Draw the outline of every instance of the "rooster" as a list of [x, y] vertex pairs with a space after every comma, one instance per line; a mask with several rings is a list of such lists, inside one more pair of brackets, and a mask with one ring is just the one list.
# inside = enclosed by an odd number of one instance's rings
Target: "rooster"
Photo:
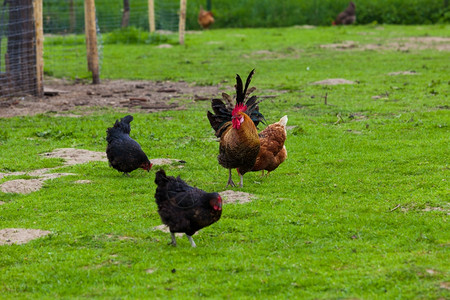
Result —
[[171, 233], [171, 245], [176, 246], [175, 232], [180, 232], [185, 233], [192, 247], [197, 247], [192, 237], [195, 232], [216, 222], [220, 219], [222, 211], [222, 199], [218, 193], [208, 193], [202, 190], [190, 186], [179, 177], [175, 178], [171, 176], [167, 176], [164, 170], [161, 169], [156, 173], [155, 180], [157, 187], [155, 195], [156, 203], [158, 207], [158, 212], [161, 218], [162, 222], [168, 226]]
[[214, 22], [214, 17], [211, 11], [207, 11], [203, 10], [203, 8], [201, 5], [200, 10], [198, 16], [198, 22], [200, 26], [204, 29], [208, 29]]
[[255, 163], [260, 147], [260, 142], [256, 127], [259, 123], [265, 121], [264, 117], [259, 111], [257, 97], [253, 96], [247, 99], [248, 95], [256, 89], [247, 90], [255, 70], [252, 70], [248, 76], [246, 82], [244, 89], [240, 75], [236, 75], [236, 103], [233, 109], [232, 99], [228, 94], [222, 93], [222, 99], [212, 99], [212, 108], [215, 114], [208, 111], [207, 116], [212, 127], [216, 131], [216, 135], [220, 140], [218, 163], [229, 170], [229, 176], [227, 185], [236, 186], [232, 179], [231, 173], [232, 169], [236, 168], [240, 177], [239, 187], [243, 187], [243, 176], [246, 172], [251, 171]]
[[336, 17], [335, 21], [332, 22], [333, 25], [346, 25], [353, 24], [356, 20], [356, 11], [355, 13], [356, 7], [355, 5], [351, 0], [347, 8]]
[[125, 175], [129, 176], [129, 172], [141, 168], [148, 171], [151, 169], [152, 165], [147, 156], [141, 148], [139, 144], [129, 136], [131, 130], [130, 123], [133, 119], [132, 115], [127, 115], [119, 121], [117, 119], [113, 127], [107, 129], [107, 135], [106, 139], [108, 144], [106, 150], [107, 157], [110, 165], [112, 167]]
[[268, 171], [267, 176], [272, 171], [276, 169], [287, 157], [287, 151], [284, 145], [286, 138], [286, 125], [288, 120], [287, 116], [283, 116], [278, 122], [271, 124], [264, 129], [259, 135], [260, 143], [260, 149], [254, 165], [252, 171], [258, 171], [262, 170], [262, 175], [264, 175], [264, 170]]

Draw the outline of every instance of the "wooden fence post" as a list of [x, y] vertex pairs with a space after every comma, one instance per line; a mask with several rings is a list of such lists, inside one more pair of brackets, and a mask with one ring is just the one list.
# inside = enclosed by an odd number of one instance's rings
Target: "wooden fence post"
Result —
[[74, 0], [69, 0], [69, 22], [70, 26], [69, 29], [70, 33], [76, 33], [76, 14], [74, 4]]
[[97, 34], [96, 21], [95, 4], [95, 0], [85, 0], [85, 28], [86, 42], [87, 52], [88, 70], [92, 72], [93, 84], [100, 84], [99, 67], [99, 59], [97, 45]]
[[44, 66], [43, 53], [43, 43], [44, 39], [43, 30], [43, 13], [42, 8], [43, 0], [33, 0], [34, 13], [35, 25], [36, 40], [35, 44], [36, 50], [36, 94], [39, 98], [43, 96], [43, 70]]
[[7, 74], [7, 81], [10, 82], [11, 92], [15, 92], [30, 93], [36, 95], [36, 52], [35, 41], [36, 35], [35, 30], [33, 6], [33, 0], [15, 0], [9, 2], [8, 32], [13, 33], [8, 36], [7, 42], [5, 59]]
[[179, 26], [179, 43], [182, 45], [184, 45], [185, 28], [186, 20], [186, 4], [187, 0], [180, 0], [180, 7]]
[[154, 0], [148, 0], [148, 1], [149, 25], [150, 33], [156, 32], [155, 31], [155, 23], [154, 6]]

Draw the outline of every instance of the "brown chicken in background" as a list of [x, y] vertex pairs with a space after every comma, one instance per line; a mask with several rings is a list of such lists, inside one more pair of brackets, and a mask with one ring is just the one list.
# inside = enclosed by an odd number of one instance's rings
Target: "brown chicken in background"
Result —
[[229, 177], [227, 185], [235, 186], [231, 173], [232, 169], [236, 168], [240, 177], [240, 182], [239, 186], [243, 187], [243, 176], [246, 172], [251, 171], [255, 163], [260, 147], [260, 142], [256, 127], [260, 122], [264, 122], [264, 117], [259, 111], [257, 97], [253, 96], [247, 99], [249, 95], [254, 89], [247, 90], [255, 70], [252, 70], [248, 76], [244, 87], [240, 76], [236, 74], [236, 103], [233, 109], [232, 98], [228, 94], [222, 93], [222, 99], [212, 99], [212, 107], [214, 114], [208, 111], [207, 116], [212, 127], [216, 132], [216, 136], [220, 138], [218, 161], [220, 165], [229, 170]]
[[207, 29], [215, 22], [213, 14], [211, 11], [205, 11], [202, 6], [200, 9], [198, 16], [198, 22], [203, 29]]
[[172, 240], [170, 244], [176, 246], [175, 232], [180, 232], [185, 233], [193, 248], [197, 246], [191, 237], [195, 232], [216, 222], [220, 219], [222, 211], [222, 199], [218, 193], [208, 193], [202, 190], [190, 186], [179, 177], [167, 176], [164, 170], [160, 169], [156, 174], [155, 179], [157, 186], [155, 198], [158, 208], [158, 212], [163, 223], [169, 226]]
[[349, 25], [355, 23], [356, 19], [356, 7], [355, 5], [351, 0], [347, 8], [337, 16], [335, 20], [332, 24], [335, 25]]
[[260, 149], [254, 166], [252, 171], [258, 171], [262, 170], [262, 175], [264, 175], [264, 170], [268, 171], [267, 176], [272, 171], [276, 169], [287, 157], [287, 151], [284, 145], [286, 138], [286, 125], [288, 120], [287, 116], [283, 116], [278, 122], [271, 124], [264, 129], [259, 135], [260, 143]]

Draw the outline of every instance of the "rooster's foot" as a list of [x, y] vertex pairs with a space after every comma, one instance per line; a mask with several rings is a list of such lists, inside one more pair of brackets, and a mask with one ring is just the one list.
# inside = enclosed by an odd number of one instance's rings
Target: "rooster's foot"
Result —
[[231, 170], [230, 168], [229, 171], [229, 176], [227, 184], [227, 188], [230, 184], [230, 186], [234, 187], [236, 186], [232, 179]]

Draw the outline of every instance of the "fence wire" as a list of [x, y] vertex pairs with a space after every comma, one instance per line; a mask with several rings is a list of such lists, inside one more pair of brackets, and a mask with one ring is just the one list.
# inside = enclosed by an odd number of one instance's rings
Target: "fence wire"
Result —
[[[33, 0], [0, 0], [0, 98], [36, 93], [36, 55], [34, 47], [36, 39], [35, 34], [33, 10]], [[85, 28], [85, 13], [84, 0], [44, 0], [43, 5], [44, 56], [44, 78], [53, 77], [71, 79], [90, 79], [91, 75], [87, 68], [86, 38], [84, 34]], [[124, 5], [123, 0], [96, 0], [96, 9], [99, 58], [100, 67], [102, 67], [103, 58], [109, 47], [114, 47], [113, 43], [130, 44], [137, 43], [133, 38], [121, 38], [120, 41], [108, 42], [108, 35], [121, 30]], [[178, 28], [179, 15], [179, 1], [169, 0], [154, 0], [155, 27], [158, 33], [176, 32]], [[148, 0], [130, 0], [130, 10], [128, 28], [133, 28], [139, 32], [149, 33]]]
[[15, 1], [3, 1], [0, 7], [0, 97], [9, 96], [13, 94], [19, 95], [32, 94], [36, 94], [36, 80], [35, 75], [36, 71], [36, 57], [33, 39], [35, 35], [35, 28], [26, 21], [33, 17], [33, 7], [31, 1], [20, 0]]

